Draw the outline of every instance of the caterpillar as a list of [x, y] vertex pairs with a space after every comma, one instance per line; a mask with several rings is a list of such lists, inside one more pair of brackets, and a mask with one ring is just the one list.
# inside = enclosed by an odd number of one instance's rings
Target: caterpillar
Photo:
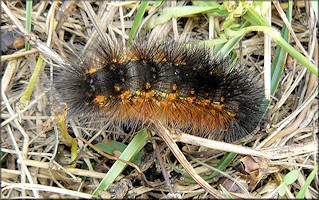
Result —
[[185, 42], [177, 42], [170, 39], [146, 39], [141, 37], [133, 42], [131, 46], [127, 48], [117, 45], [117, 41], [103, 42], [98, 42], [98, 45], [84, 54], [75, 58], [69, 66], [62, 66], [55, 70], [53, 85], [59, 94], [60, 101], [65, 102], [68, 108], [68, 114], [70, 118], [76, 117], [83, 120], [104, 123], [111, 122], [111, 124], [128, 126], [134, 129], [148, 124], [150, 120], [158, 120], [165, 126], [198, 136], [207, 137], [217, 140], [232, 142], [246, 136], [255, 129], [263, 115], [264, 107], [264, 98], [262, 85], [256, 76], [248, 71], [238, 63], [232, 64], [230, 58], [217, 56], [207, 47]]

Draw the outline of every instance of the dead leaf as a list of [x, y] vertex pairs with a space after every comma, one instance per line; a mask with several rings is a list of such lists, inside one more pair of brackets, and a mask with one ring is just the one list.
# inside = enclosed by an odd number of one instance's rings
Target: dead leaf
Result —
[[[218, 180], [217, 184], [218, 186], [221, 185], [229, 192], [238, 193], [243, 193], [242, 189], [233, 181], [225, 177], [222, 177], [222, 178]], [[249, 188], [248, 187], [247, 181], [243, 180], [237, 179], [245, 188]]]
[[6, 30], [8, 31], [4, 31], [1, 35], [1, 50], [4, 55], [9, 54], [10, 54], [16, 50], [23, 48], [25, 45], [23, 37], [15, 32]]
[[267, 160], [258, 157], [246, 156], [239, 160], [242, 162], [244, 170], [243, 174], [240, 176], [244, 176], [249, 181], [249, 185], [248, 190], [251, 191], [255, 188], [260, 181], [268, 174], [268, 164]]

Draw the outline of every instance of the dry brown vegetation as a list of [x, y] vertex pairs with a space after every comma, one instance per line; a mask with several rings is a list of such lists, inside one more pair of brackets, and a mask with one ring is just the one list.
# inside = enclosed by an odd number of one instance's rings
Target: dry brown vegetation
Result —
[[[92, 193], [114, 162], [85, 145], [82, 140], [77, 140], [78, 150], [75, 168], [63, 165], [70, 162], [70, 147], [62, 138], [51, 117], [52, 97], [48, 86], [49, 82], [42, 69], [30, 100], [26, 106], [21, 105], [20, 99], [26, 88], [39, 58], [39, 52], [33, 45], [29, 51], [23, 50], [23, 41], [16, 25], [8, 14], [1, 8], [1, 43], [2, 47], [1, 68], [2, 72], [1, 97], [1, 198], [25, 198], [29, 197], [46, 198], [90, 198]], [[204, 177], [212, 173], [220, 160], [229, 150], [239, 153], [223, 172], [207, 182], [214, 188], [221, 192], [220, 183], [233, 197], [254, 198], [279, 198], [277, 190], [284, 176], [290, 171], [297, 169], [299, 173], [298, 179], [287, 187], [284, 198], [294, 198], [305, 183], [306, 179], [318, 164], [318, 98], [317, 94], [318, 86], [317, 77], [288, 54], [277, 91], [273, 97], [264, 120], [254, 136], [249, 138], [243, 150], [239, 144], [217, 146], [212, 141], [207, 147], [196, 145], [196, 142], [187, 136], [171, 135], [178, 143], [179, 147], [197, 173]], [[131, 166], [127, 167], [108, 190], [100, 193], [101, 198], [170, 198], [174, 197], [191, 198], [205, 198], [213, 197], [196, 183], [188, 183], [182, 167], [165, 143], [158, 136], [154, 136], [150, 142], [142, 149], [142, 161], [137, 164], [144, 176]], [[52, 46], [64, 42], [89, 44], [97, 34], [83, 3], [67, 1], [63, 6], [72, 9], [58, 10], [62, 7], [62, 2], [42, 1], [34, 1], [32, 19], [32, 31], [42, 42], [51, 41]], [[98, 20], [109, 35], [114, 36], [122, 42], [127, 42], [140, 2], [125, 2], [87, 1], [95, 12]], [[220, 28], [226, 18], [220, 17], [210, 17], [206, 19], [202, 13], [172, 20], [151, 30], [156, 31], [161, 30], [174, 38], [199, 41], [211, 39], [214, 35], [212, 25]], [[318, 65], [318, 23], [313, 24], [315, 17], [310, 2], [297, 1], [294, 7], [291, 25], [297, 38], [311, 59]], [[263, 76], [265, 59], [273, 59], [277, 44], [272, 41], [271, 46], [272, 58], [266, 57], [264, 53], [264, 33], [251, 32], [245, 36], [235, 50], [241, 57], [241, 61], [250, 68], [259, 71]], [[68, 124], [70, 133], [77, 137], [82, 137], [94, 143], [110, 140], [116, 140], [126, 144], [132, 139], [132, 134], [116, 129], [112, 131], [106, 130], [98, 130], [88, 127], [81, 127], [74, 122]], [[24, 0], [1, 1], [21, 23], [25, 25], [26, 7]], [[155, 155], [152, 141], [156, 141], [158, 149], [169, 177], [171, 189], [165, 183], [160, 166]], [[157, 9], [151, 3], [146, 11], [150, 14], [160, 12], [163, 8], [184, 5], [184, 1], [166, 1]], [[318, 198], [318, 174], [316, 174], [305, 194], [305, 198]], [[280, 30], [284, 22], [278, 13], [278, 9], [273, 4], [271, 18], [272, 26]], [[51, 30], [53, 13], [58, 17], [62, 14], [65, 18], [60, 18], [59, 31]], [[289, 43], [302, 53], [292, 36]], [[279, 6], [286, 11], [288, 3], [283, 3]]]

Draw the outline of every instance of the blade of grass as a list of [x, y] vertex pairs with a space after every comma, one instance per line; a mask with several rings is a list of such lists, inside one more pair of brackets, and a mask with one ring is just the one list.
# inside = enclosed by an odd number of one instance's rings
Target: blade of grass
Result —
[[183, 6], [169, 7], [165, 8], [157, 15], [152, 16], [145, 24], [144, 27], [147, 31], [158, 25], [164, 24], [165, 23], [173, 18], [183, 17], [195, 14], [210, 12], [214, 16], [213, 12], [215, 11], [219, 11], [220, 4], [216, 4], [215, 6]]
[[229, 36], [238, 37], [249, 32], [256, 31], [260, 31], [264, 32], [268, 34], [273, 38], [275, 42], [285, 50], [293, 57], [306, 67], [313, 73], [317, 76], [318, 76], [318, 68], [299, 52], [283, 39], [278, 31], [271, 27], [261, 26], [250, 26], [237, 31], [228, 31]]
[[165, 0], [155, 0], [154, 3], [155, 8], [156, 7], [160, 6], [163, 2]]
[[243, 16], [244, 19], [248, 21], [253, 25], [257, 25], [266, 26], [270, 27], [269, 23], [267, 22], [265, 18], [260, 15], [254, 8], [255, 7], [248, 7], [246, 12]]
[[76, 138], [74, 138], [69, 134], [67, 124], [66, 122], [67, 110], [66, 104], [57, 104], [52, 107], [52, 116], [53, 121], [57, 126], [59, 130], [59, 132], [63, 139], [63, 143], [69, 147], [71, 147], [71, 161], [69, 165], [68, 163], [68, 167], [73, 168], [77, 167], [75, 162], [77, 155], [77, 142]]
[[[222, 158], [217, 165], [217, 169], [221, 170], [221, 171], [225, 170], [228, 165], [229, 167], [229, 165], [237, 155], [237, 153], [229, 152], [225, 154]], [[210, 176], [209, 174], [208, 180], [213, 178], [220, 173], [216, 172], [215, 170]]]
[[[113, 155], [114, 150], [115, 151], [118, 151], [123, 152], [127, 146], [128, 145], [123, 144], [123, 143], [112, 140], [108, 140], [108, 141], [101, 143], [95, 144], [95, 146], [102, 150], [104, 152], [108, 154]], [[140, 162], [142, 158], [142, 153], [140, 152], [130, 161], [135, 164], [141, 163]]]
[[315, 177], [315, 176], [318, 172], [319, 165], [317, 165], [309, 175], [306, 180], [304, 185], [302, 187], [298, 193], [296, 197], [296, 199], [304, 199], [306, 191], [310, 185], [310, 184]]
[[[137, 153], [144, 147], [148, 140], [148, 133], [145, 129], [141, 129], [136, 135], [133, 139], [120, 156], [119, 158], [123, 160], [129, 161], [136, 156]], [[98, 195], [99, 190], [106, 190], [122, 172], [126, 167], [128, 165], [120, 161], [116, 161], [103, 179], [97, 188], [94, 190], [93, 195]]]
[[283, 178], [279, 187], [278, 194], [281, 196], [285, 195], [287, 188], [287, 186], [291, 185], [293, 183], [297, 180], [300, 173], [298, 170], [293, 170], [291, 171], [283, 177]]
[[219, 185], [224, 194], [226, 195], [227, 199], [233, 199], [233, 198], [229, 192], [220, 184], [221, 185]]
[[[241, 36], [233, 38], [230, 39], [226, 44], [222, 46], [220, 50], [217, 51], [220, 52], [220, 54], [226, 57], [231, 52], [244, 36], [244, 35]], [[242, 28], [244, 28], [250, 26], [250, 23], [246, 21], [241, 27]]]
[[[21, 98], [20, 99], [21, 107], [24, 108], [27, 103], [30, 102], [30, 99], [33, 92], [34, 87], [39, 76], [42, 68], [43, 66], [43, 61], [44, 61], [41, 55], [40, 55], [38, 59], [34, 70], [31, 77], [28, 85]], [[57, 23], [55, 23], [53, 29], [55, 30]]]
[[[277, 46], [275, 56], [272, 63], [271, 70], [272, 68], [271, 83], [271, 95], [273, 96], [278, 86], [280, 78], [284, 68], [284, 64], [286, 60], [287, 56], [287, 52], [282, 48], [283, 47]], [[293, 1], [291, 0], [289, 0], [288, 5], [288, 12], [286, 13], [288, 21], [291, 22], [292, 18]], [[289, 41], [290, 37], [289, 31], [285, 24], [284, 24], [282, 29], [281, 34], [282, 35], [284, 40], [287, 41]]]
[[[31, 32], [31, 28], [32, 12], [32, 0], [27, 0], [26, 3], [26, 27], [27, 31]], [[25, 44], [25, 49], [26, 51], [30, 50], [30, 45], [27, 41]]]
[[134, 38], [141, 23], [143, 17], [145, 13], [146, 9], [149, 4], [149, 1], [141, 1], [141, 4], [138, 10], [132, 27], [129, 33], [128, 45], [130, 45]]
[[219, 37], [219, 38], [208, 40], [202, 41], [197, 44], [206, 45], [204, 46], [212, 48], [218, 45], [220, 45], [225, 44], [228, 40], [225, 38]]
[[[229, 152], [227, 152], [219, 162], [216, 167], [218, 170], [223, 171], [232, 161], [237, 155], [237, 153]], [[205, 180], [209, 180], [213, 178], [219, 174], [219, 172], [215, 171], [214, 171], [208, 176], [202, 178]], [[185, 182], [190, 183], [197, 183], [189, 176], [191, 175], [185, 174], [184, 178]]]
[[43, 59], [40, 55], [37, 61], [36, 65], [31, 77], [28, 85], [21, 98], [20, 97], [20, 102], [23, 109], [27, 103], [30, 102], [30, 99], [34, 89], [35, 84], [43, 66]]

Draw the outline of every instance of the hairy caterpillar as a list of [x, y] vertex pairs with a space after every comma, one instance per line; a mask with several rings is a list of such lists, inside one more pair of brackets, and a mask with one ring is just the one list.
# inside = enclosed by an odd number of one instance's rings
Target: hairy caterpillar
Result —
[[80, 57], [69, 66], [63, 66], [57, 69], [54, 80], [54, 85], [60, 96], [61, 100], [67, 104], [69, 116], [92, 121], [112, 122], [117, 125], [125, 125], [135, 128], [148, 123], [149, 119], [158, 120], [166, 126], [199, 136], [205, 136], [209, 135], [214, 139], [230, 142], [235, 141], [245, 136], [255, 129], [261, 119], [264, 108], [264, 97], [261, 83], [243, 67], [238, 64], [232, 64], [229, 58], [215, 57], [209, 48], [192, 44], [179, 43], [168, 39], [145, 39], [139, 38], [128, 48], [124, 48], [113, 42], [106, 44], [100, 41], [97, 47]]

